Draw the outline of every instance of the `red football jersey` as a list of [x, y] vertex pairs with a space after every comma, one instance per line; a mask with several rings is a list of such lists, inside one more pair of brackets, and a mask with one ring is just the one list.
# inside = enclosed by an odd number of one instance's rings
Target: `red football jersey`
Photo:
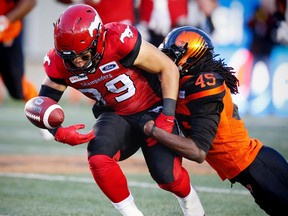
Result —
[[[236, 176], [253, 162], [263, 144], [257, 139], [250, 138], [243, 121], [238, 116], [235, 109], [229, 88], [227, 88], [223, 79], [220, 74], [203, 72], [193, 76], [186, 76], [181, 80], [179, 98], [177, 102], [177, 107], [176, 112], [184, 128], [185, 135], [189, 137], [197, 136], [201, 141], [205, 140], [200, 148], [207, 152], [208, 148], [209, 150], [205, 160], [215, 169], [222, 180], [234, 178]], [[195, 128], [193, 124], [196, 120], [205, 124], [204, 119], [214, 111], [209, 109], [205, 110], [204, 106], [210, 103], [215, 103], [215, 101], [222, 101], [224, 105], [221, 113], [220, 114], [220, 120], [217, 128], [213, 128], [208, 127], [208, 132], [204, 131], [205, 125]], [[215, 134], [211, 133], [214, 129]]]
[[100, 62], [95, 73], [79, 77], [68, 71], [65, 67], [61, 58], [56, 54], [55, 49], [50, 50], [44, 60], [44, 68], [48, 76], [52, 78], [62, 80], [69, 86], [78, 90], [88, 97], [96, 101], [101, 101], [106, 105], [114, 109], [116, 113], [123, 115], [130, 115], [147, 109], [162, 99], [156, 94], [156, 86], [160, 87], [159, 83], [149, 83], [149, 77], [154, 76], [133, 66], [129, 67], [124, 66], [119, 62], [124, 59], [132, 64], [135, 59], [127, 59], [130, 53], [138, 53], [140, 48], [141, 41], [141, 37], [136, 28], [130, 25], [115, 23], [110, 23], [104, 26], [107, 29], [105, 41], [105, 49], [103, 57]]

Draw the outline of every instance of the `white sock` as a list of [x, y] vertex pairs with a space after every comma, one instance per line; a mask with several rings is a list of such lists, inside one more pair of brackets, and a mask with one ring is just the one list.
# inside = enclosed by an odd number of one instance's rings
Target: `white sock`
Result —
[[112, 203], [117, 210], [124, 216], [143, 216], [142, 212], [138, 209], [134, 202], [134, 199], [131, 193], [130, 194], [127, 198], [122, 201], [118, 203]]
[[205, 214], [204, 208], [203, 207], [201, 203], [197, 193], [193, 186], [191, 184], [191, 190], [188, 196], [181, 198], [177, 196], [178, 201], [182, 210], [184, 214], [184, 216], [204, 216]]

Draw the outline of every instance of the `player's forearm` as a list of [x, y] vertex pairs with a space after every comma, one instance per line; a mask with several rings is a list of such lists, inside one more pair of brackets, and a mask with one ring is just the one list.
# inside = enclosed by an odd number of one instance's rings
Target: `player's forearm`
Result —
[[173, 116], [175, 115], [176, 101], [178, 96], [179, 86], [179, 74], [178, 70], [173, 67], [172, 69], [171, 67], [171, 71], [168, 71], [162, 72], [161, 77], [161, 84], [163, 99], [164, 99], [163, 104], [163, 114], [167, 115], [168, 116]]
[[163, 98], [170, 98], [176, 100], [177, 100], [179, 88], [179, 73], [177, 67], [172, 67], [167, 71], [163, 71], [161, 74], [160, 81], [161, 79], [161, 85]]
[[36, 4], [36, 0], [20, 0], [12, 11], [11, 11], [6, 15], [10, 22], [13, 22], [19, 19], [23, 19], [34, 7]]
[[[197, 146], [193, 141], [192, 139], [169, 133], [162, 129], [154, 126], [154, 122], [150, 121], [145, 124], [144, 129], [145, 134], [150, 136], [157, 140], [162, 144], [173, 150], [181, 156], [198, 163], [202, 163], [205, 160], [206, 154], [204, 151], [197, 147]], [[151, 134], [151, 131], [153, 127], [155, 128], [153, 130]]]

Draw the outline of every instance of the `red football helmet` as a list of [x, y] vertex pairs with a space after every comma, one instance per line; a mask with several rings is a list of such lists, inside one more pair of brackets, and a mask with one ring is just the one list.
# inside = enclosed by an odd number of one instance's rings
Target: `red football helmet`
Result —
[[189, 69], [207, 52], [213, 52], [214, 47], [210, 38], [205, 32], [199, 29], [189, 26], [179, 27], [174, 29], [168, 34], [160, 45], [159, 49], [168, 56], [176, 63], [179, 68], [180, 72], [185, 72]]
[[[93, 73], [97, 70], [95, 69], [99, 63], [104, 51], [104, 29], [103, 24], [99, 15], [96, 10], [92, 7], [88, 5], [82, 4], [77, 4], [69, 7], [61, 14], [57, 21], [54, 25], [54, 43], [57, 54], [62, 58], [67, 69], [72, 72], [79, 74]], [[80, 68], [75, 66], [72, 61], [77, 57], [85, 55], [87, 51], [91, 52], [92, 57], [90, 58], [84, 66]]]

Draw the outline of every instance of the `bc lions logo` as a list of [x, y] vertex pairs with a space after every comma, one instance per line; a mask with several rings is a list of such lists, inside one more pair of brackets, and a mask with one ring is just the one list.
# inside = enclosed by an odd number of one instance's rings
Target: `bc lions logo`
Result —
[[128, 25], [127, 27], [121, 35], [120, 37], [120, 41], [123, 43], [124, 43], [124, 39], [125, 37], [132, 38], [133, 36], [133, 34]]

